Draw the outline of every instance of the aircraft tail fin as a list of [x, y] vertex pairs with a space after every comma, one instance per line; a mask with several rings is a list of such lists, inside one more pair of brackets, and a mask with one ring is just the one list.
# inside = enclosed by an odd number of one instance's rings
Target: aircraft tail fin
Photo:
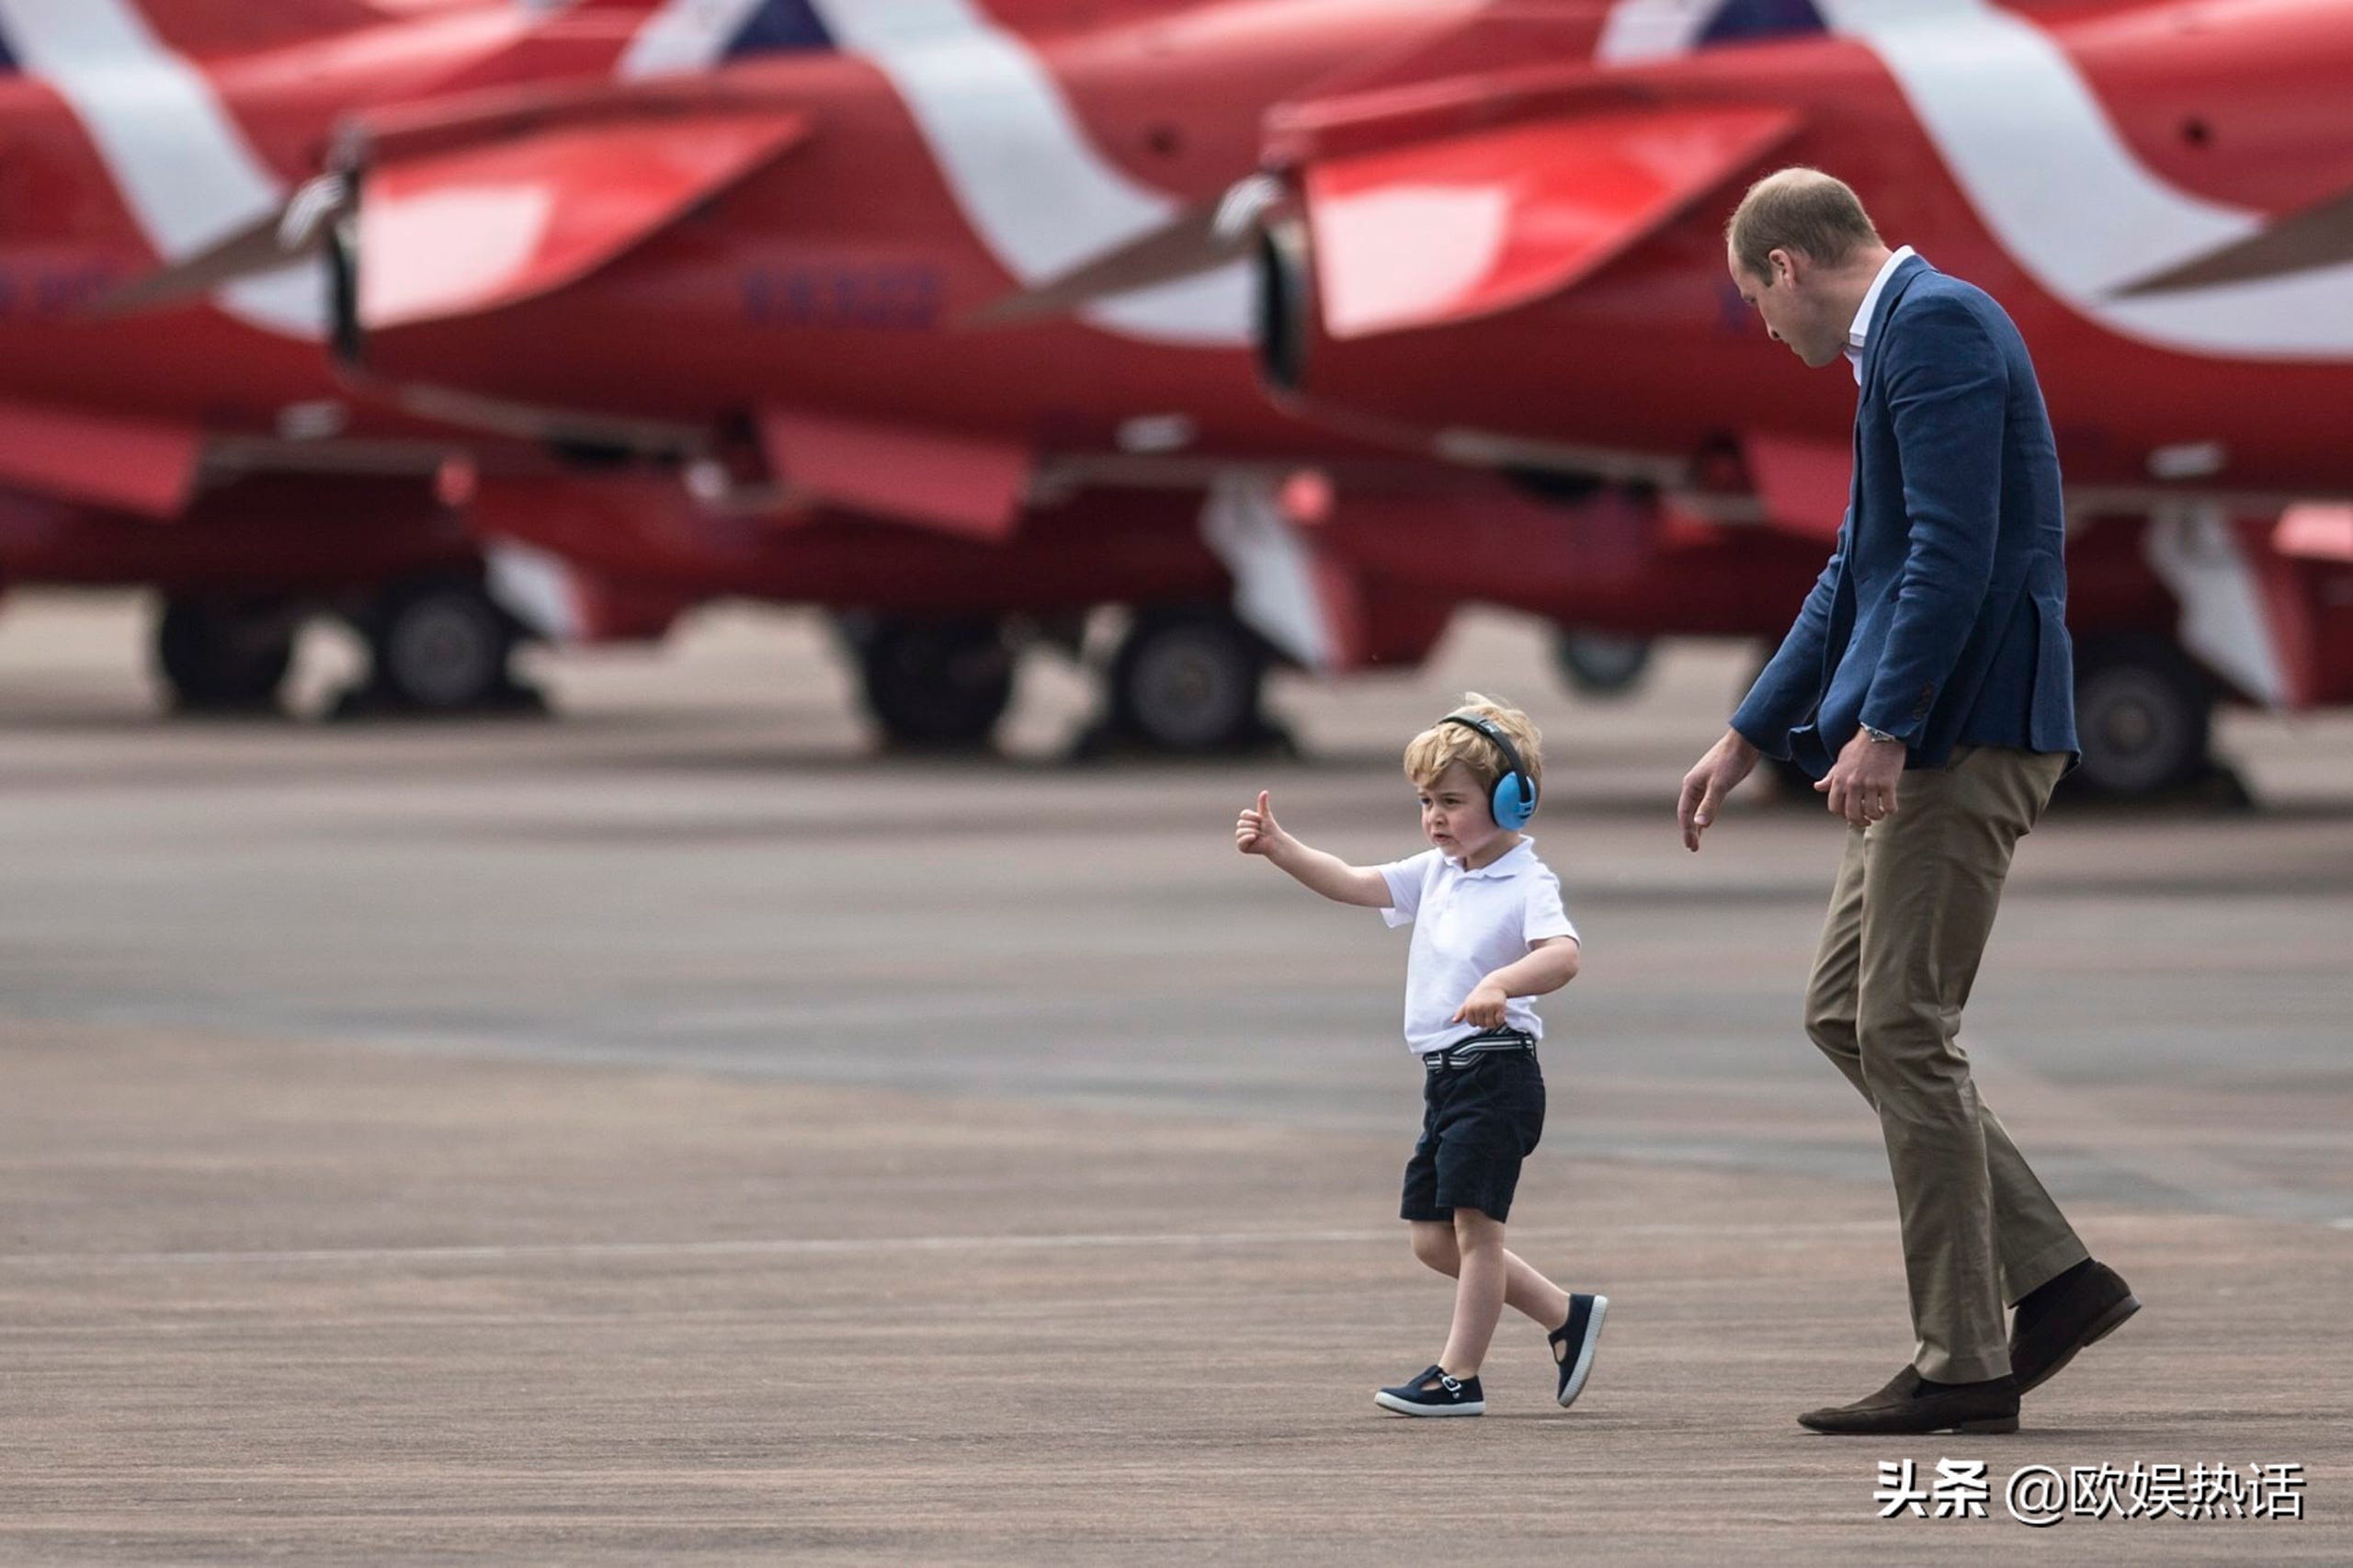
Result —
[[807, 139], [813, 127], [808, 114], [764, 100], [739, 98], [705, 80], [565, 94], [493, 96], [471, 113], [432, 108], [399, 123], [381, 120], [352, 143], [348, 174], [358, 218], [347, 256], [352, 278], [345, 338], [358, 344], [369, 332], [493, 311], [559, 290], [601, 268]]
[[1316, 292], [1326, 332], [1343, 340], [1492, 316], [1577, 286], [1758, 159], [1796, 128], [1798, 114], [1771, 107], [1655, 105], [1604, 108], [1315, 161], [1302, 170], [1302, 206], [1310, 233]]
[[808, 138], [810, 115], [699, 78], [618, 86], [596, 79], [483, 91], [386, 108], [344, 124], [331, 168], [260, 217], [165, 267], [106, 293], [88, 308], [100, 318], [171, 308], [238, 280], [281, 268], [334, 246], [338, 342], [352, 351], [370, 331], [492, 311], [560, 289], [596, 271]]

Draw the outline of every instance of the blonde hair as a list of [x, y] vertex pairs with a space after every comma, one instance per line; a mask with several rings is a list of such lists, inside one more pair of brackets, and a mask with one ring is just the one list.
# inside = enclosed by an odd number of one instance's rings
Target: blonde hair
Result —
[[[1488, 793], [1508, 767], [1498, 747], [1475, 729], [1442, 722], [1415, 736], [1404, 752], [1405, 776], [1419, 789], [1430, 789], [1449, 767], [1461, 762]], [[1467, 693], [1456, 714], [1483, 718], [1502, 731], [1518, 752], [1530, 783], [1540, 790], [1542, 767], [1540, 733], [1526, 713], [1474, 691]]]
[[1728, 249], [1745, 272], [1771, 280], [1770, 252], [1777, 248], [1801, 252], [1819, 265], [1836, 267], [1859, 246], [1881, 243], [1878, 232], [1853, 189], [1830, 175], [1811, 167], [1790, 166], [1763, 176], [1751, 186], [1725, 225]]

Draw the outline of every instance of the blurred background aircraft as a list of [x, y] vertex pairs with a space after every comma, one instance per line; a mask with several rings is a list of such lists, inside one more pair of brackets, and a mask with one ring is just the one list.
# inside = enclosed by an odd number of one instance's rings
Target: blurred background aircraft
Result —
[[[1480, 597], [1618, 637], [1778, 631], [1843, 513], [1849, 391], [1796, 372], [1727, 301], [1718, 210], [1763, 167], [1807, 160], [1845, 168], [1890, 229], [2011, 301], [2042, 361], [2079, 517], [2075, 601], [2093, 782], [2138, 792], [2199, 773], [2218, 695], [2300, 707], [2353, 696], [2353, 650], [2328, 524], [2278, 527], [2292, 501], [2353, 486], [2329, 417], [2353, 371], [2332, 233], [2353, 147], [2336, 94], [2350, 46], [2336, 6], [1643, 4], [1464, 7], [1224, 4], [1084, 13], [1063, 6], [796, 6], [798, 48], [671, 85], [597, 87], [514, 116], [392, 118], [347, 142], [345, 352], [393, 384], [477, 396], [562, 433], [568, 417], [671, 422], [702, 489], [666, 506], [669, 539], [690, 538], [712, 501], [813, 500], [1001, 540], [993, 552], [948, 547], [967, 641], [932, 650], [991, 670], [992, 610], [1040, 606], [1038, 559], [1106, 558], [1065, 585], [1148, 594], [1138, 540], [1171, 520], [1109, 487], [1158, 484], [1201, 497], [1201, 533], [1237, 584], [1222, 667], [1195, 611], [1185, 657], [1121, 656], [1113, 677], [1167, 667], [1196, 693], [1247, 693], [1251, 636], [1315, 668], [1415, 655], [1444, 606]], [[620, 210], [565, 149], [622, 125], [646, 159], [664, 137], [757, 148]], [[546, 234], [460, 272], [409, 209], [445, 210], [494, 178], [535, 194], [504, 220]], [[776, 576], [814, 583], [866, 549], [883, 575], [929, 546], [848, 531]], [[1235, 386], [1233, 346], [1248, 335], [1285, 409], [1326, 426], [1324, 441], [1266, 414]], [[562, 508], [511, 493], [485, 526], [554, 540]], [[572, 525], [572, 548], [666, 509], [645, 490]], [[1383, 447], [1503, 475], [1488, 486], [1374, 465]], [[1247, 733], [1241, 702], [1164, 738], [1224, 744]], [[1019, 521], [1056, 492], [1079, 496], [1060, 532]], [[2070, 206], [2089, 190], [2120, 215], [2088, 231]], [[1180, 705], [1130, 688], [1112, 706], [1131, 714]], [[942, 690], [941, 670], [913, 661], [909, 684]], [[1263, 153], [1283, 188], [1242, 179]], [[2200, 195], [2164, 183], [2187, 157]], [[888, 597], [852, 571], [851, 599]], [[963, 716], [977, 730], [1001, 685]]]
[[[1563, 663], [1588, 688], [1620, 687], [1639, 670], [1643, 646], [1598, 626], [1705, 631], [1749, 631], [1757, 594], [1801, 592], [1809, 574], [1738, 534], [1677, 528], [1611, 494], [1570, 510], [1564, 488], [1448, 470], [1271, 409], [1253, 376], [1251, 277], [1240, 253], [1211, 277], [1107, 295], [1064, 321], [1028, 301], [1029, 324], [993, 334], [968, 330], [982, 307], [1173, 223], [1181, 235], [1248, 233], [1248, 193], [1226, 194], [1256, 160], [1264, 112], [1333, 71], [1411, 48], [1481, 7], [1367, 0], [1119, 7], [728, 4], [662, 8], [620, 80], [412, 102], [346, 120], [330, 242], [342, 312], [335, 342], [360, 383], [388, 403], [531, 438], [601, 471], [588, 483], [486, 474], [472, 487], [472, 522], [484, 537], [675, 596], [756, 594], [845, 610], [870, 709], [894, 740], [925, 744], [984, 738], [1010, 698], [1013, 616], [1066, 643], [1086, 610], [1109, 603], [1135, 609], [1105, 671], [1108, 714], [1127, 735], [1172, 749], [1215, 749], [1256, 738], [1260, 681], [1271, 657], [1332, 671], [1421, 658], [1462, 598], [1490, 595], [1571, 623]], [[176, 287], [220, 277], [230, 248], [187, 265]], [[1608, 7], [1573, 8], [1590, 44]], [[551, 625], [568, 619], [558, 591], [537, 610]]]
[[1286, 185], [1260, 234], [1261, 340], [1270, 385], [1288, 406], [1441, 457], [1591, 474], [1645, 469], [1662, 490], [1739, 494], [1778, 527], [1834, 537], [1847, 505], [1853, 392], [1844, 376], [1803, 374], [1747, 311], [1726, 276], [1722, 217], [1744, 183], [1768, 165], [1813, 163], [1847, 177], [1888, 235], [2000, 297], [2030, 342], [2058, 435], [2073, 517], [2068, 618], [2077, 635], [2087, 779], [2132, 793], [2180, 782], [2205, 767], [2212, 702], [2224, 696], [2291, 710], [2353, 699], [2353, 513], [2299, 501], [2353, 491], [2340, 411], [2353, 399], [2352, 30], [2341, 3], [1989, 5], [1980, 0], [1829, 0], [1787, 5], [1631, 0], [1615, 7], [1588, 63], [1583, 27], [1516, 8], [1273, 117], [1267, 156]]
[[[483, 557], [441, 477], [455, 452], [489, 463], [536, 458], [349, 394], [322, 348], [332, 316], [326, 279], [314, 265], [277, 266], [274, 233], [291, 192], [318, 171], [336, 119], [369, 106], [540, 77], [611, 71], [645, 23], [653, 4], [547, 8], [498, 0], [279, 0], [259, 6], [179, 0], [0, 0], [0, 582], [139, 585], [157, 590], [153, 661], [179, 708], [233, 710], [268, 705], [286, 674], [298, 625], [322, 609], [345, 618], [369, 645], [371, 705], [451, 712], [515, 700], [507, 658], [521, 623], [492, 590]], [[182, 279], [190, 299], [168, 312], [134, 313], [136, 280], [204, 255], [215, 258], [211, 276]], [[613, 631], [665, 617], [618, 592], [604, 598]]]
[[1106, 300], [1072, 318], [986, 334], [962, 324], [978, 309], [1216, 199], [1256, 162], [1260, 118], [1273, 104], [1347, 62], [1412, 42], [1469, 6], [1375, 0], [1091, 6], [1029, 5], [722, 4], [664, 12], [669, 40], [654, 78], [427, 105], [351, 119], [339, 154], [345, 216], [332, 233], [345, 309], [336, 342], [358, 376], [395, 399], [612, 460], [594, 485], [484, 478], [472, 514], [481, 532], [679, 592], [765, 594], [847, 611], [870, 705], [894, 740], [923, 744], [984, 738], [1011, 694], [1011, 615], [1061, 637], [1106, 603], [1135, 609], [1106, 671], [1108, 713], [1131, 737], [1175, 749], [1217, 749], [1256, 738], [1260, 681], [1271, 655], [1325, 671], [1421, 657], [1458, 597], [1420, 570], [1355, 573], [1295, 524], [1343, 472], [1350, 484], [1455, 496], [1482, 485], [1280, 414], [1255, 383], [1247, 266]]
[[2200, 770], [2218, 696], [2295, 708], [2353, 697], [2346, 515], [2293, 503], [2353, 491], [2333, 425], [2351, 370], [2342, 197], [2353, 170], [2341, 6], [2282, 4], [1882, 5], [1727, 0], [1412, 6], [1367, 0], [681, 0], [641, 7], [410, 6], [399, 28], [501, 33], [469, 60], [347, 94], [335, 140], [290, 148], [278, 190], [184, 245], [132, 297], [232, 299], [320, 252], [347, 418], [472, 429], [472, 462], [432, 468], [502, 559], [508, 612], [555, 632], [655, 626], [679, 600], [746, 594], [841, 609], [883, 730], [908, 743], [983, 738], [1008, 699], [1017, 623], [1064, 642], [1103, 604], [1135, 612], [1107, 673], [1108, 710], [1131, 734], [1188, 750], [1254, 739], [1260, 676], [1275, 657], [1329, 671], [1420, 658], [1465, 598], [1533, 611], [1564, 628], [1569, 667], [1591, 687], [1624, 685], [1654, 635], [1773, 635], [1816, 572], [1844, 506], [1851, 388], [1801, 373], [1742, 311], [1722, 269], [1722, 213], [1756, 173], [1809, 160], [1849, 176], [1891, 235], [2001, 296], [2036, 348], [2079, 517], [2070, 619], [2082, 642], [2088, 777], [2125, 792], [2164, 788]]

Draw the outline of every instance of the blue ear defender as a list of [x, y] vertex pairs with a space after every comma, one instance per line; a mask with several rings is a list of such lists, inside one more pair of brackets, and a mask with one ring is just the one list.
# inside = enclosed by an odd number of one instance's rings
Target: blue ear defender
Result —
[[1491, 814], [1498, 827], [1516, 831], [1530, 819], [1538, 802], [1537, 790], [1513, 744], [1500, 727], [1483, 717], [1460, 713], [1448, 715], [1441, 722], [1461, 725], [1485, 737], [1496, 749], [1506, 766], [1496, 780], [1491, 795]]

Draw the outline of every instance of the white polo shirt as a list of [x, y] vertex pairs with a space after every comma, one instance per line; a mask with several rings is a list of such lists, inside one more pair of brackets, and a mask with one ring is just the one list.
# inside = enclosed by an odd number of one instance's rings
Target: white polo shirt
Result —
[[[1473, 870], [1435, 848], [1378, 868], [1388, 884], [1392, 904], [1380, 913], [1390, 926], [1415, 926], [1408, 967], [1404, 1022], [1406, 1043], [1417, 1056], [1482, 1032], [1477, 1027], [1449, 1020], [1473, 988], [1490, 973], [1526, 956], [1534, 942], [1548, 937], [1578, 936], [1563, 907], [1558, 879], [1536, 856], [1533, 838], [1526, 838], [1485, 867]], [[1540, 1039], [1543, 1028], [1531, 997], [1511, 997], [1506, 1004], [1506, 1025]]]

